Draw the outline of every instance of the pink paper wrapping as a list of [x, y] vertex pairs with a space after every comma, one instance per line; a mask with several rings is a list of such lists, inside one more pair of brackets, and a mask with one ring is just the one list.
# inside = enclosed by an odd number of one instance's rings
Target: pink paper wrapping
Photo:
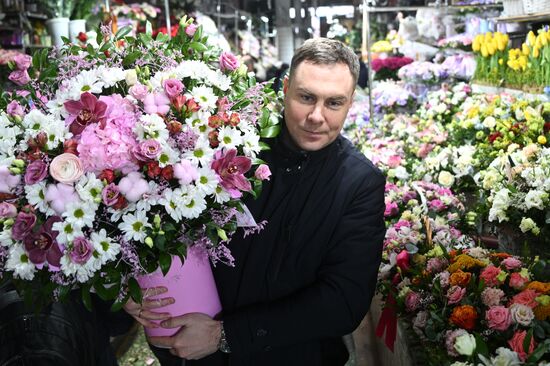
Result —
[[[178, 256], [172, 257], [172, 263], [169, 271], [165, 277], [159, 269], [152, 273], [147, 275], [138, 277], [137, 280], [141, 288], [146, 288], [162, 286], [167, 287], [168, 292], [157, 296], [150, 297], [151, 299], [169, 297], [175, 298], [175, 303], [153, 310], [161, 312], [168, 312], [173, 316], [177, 316], [193, 312], [203, 313], [213, 317], [221, 311], [221, 305], [207, 254], [204, 250], [196, 248], [189, 248], [183, 266]], [[161, 327], [157, 328], [149, 328], [145, 327], [145, 333], [149, 336], [171, 336], [178, 332], [179, 328], [166, 329]]]

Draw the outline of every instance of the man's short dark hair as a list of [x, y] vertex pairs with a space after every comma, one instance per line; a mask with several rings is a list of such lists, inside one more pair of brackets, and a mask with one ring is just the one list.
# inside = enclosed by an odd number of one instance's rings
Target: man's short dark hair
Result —
[[358, 58], [354, 51], [341, 42], [336, 40], [324, 38], [313, 38], [305, 41], [295, 52], [290, 65], [289, 78], [291, 80], [296, 69], [304, 60], [316, 64], [328, 64], [326, 65], [341, 63], [347, 65], [351, 73], [355, 84], [359, 76], [360, 67]]

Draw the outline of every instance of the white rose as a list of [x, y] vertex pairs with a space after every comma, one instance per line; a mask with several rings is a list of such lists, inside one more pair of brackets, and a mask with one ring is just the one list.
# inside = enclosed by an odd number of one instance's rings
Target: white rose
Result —
[[532, 309], [528, 306], [521, 304], [517, 303], [510, 306], [511, 317], [514, 323], [524, 326], [529, 326], [534, 318], [534, 313]]
[[130, 69], [125, 71], [125, 79], [128, 86], [132, 86], [136, 84], [138, 82], [137, 73], [135, 69]]
[[504, 347], [501, 347], [496, 350], [497, 356], [489, 359], [480, 354], [479, 357], [485, 366], [520, 366], [522, 363], [519, 358], [516, 352]]
[[533, 233], [538, 232], [540, 232], [540, 230], [534, 221], [530, 218], [523, 217], [519, 226], [522, 232], [525, 233], [529, 231], [533, 231]]
[[446, 171], [443, 171], [439, 173], [438, 179], [438, 183], [445, 187], [451, 187], [454, 183], [455, 179], [453, 175], [450, 173]]
[[486, 128], [493, 129], [496, 125], [496, 120], [494, 117], [490, 116], [484, 119], [483, 124]]
[[400, 166], [395, 169], [394, 170], [395, 177], [402, 180], [405, 180], [409, 178], [409, 175], [405, 167], [401, 166]]
[[476, 341], [474, 336], [468, 333], [456, 337], [454, 347], [457, 352], [462, 355], [471, 356], [475, 350], [476, 348]]

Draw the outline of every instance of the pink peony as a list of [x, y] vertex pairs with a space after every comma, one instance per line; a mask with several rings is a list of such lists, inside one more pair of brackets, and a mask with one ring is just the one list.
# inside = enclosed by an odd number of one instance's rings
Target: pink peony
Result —
[[493, 265], [489, 265], [481, 271], [480, 275], [480, 279], [484, 280], [485, 286], [492, 287], [497, 286], [501, 283], [498, 279], [497, 276], [500, 274], [501, 270]]
[[538, 306], [538, 302], [534, 298], [538, 297], [538, 293], [534, 290], [530, 289], [526, 289], [521, 292], [513, 297], [511, 300], [510, 304], [516, 304], [516, 303], [525, 305], [530, 307], [533, 309]]
[[181, 185], [187, 185], [199, 178], [198, 172], [195, 166], [193, 166], [191, 162], [187, 160], [183, 160], [179, 163], [174, 164], [173, 169], [174, 175], [179, 181]]
[[419, 294], [413, 291], [409, 291], [406, 296], [405, 298], [405, 302], [406, 310], [409, 312], [413, 312], [418, 309], [419, 305], [420, 307], [420, 302], [421, 298]]
[[0, 218], [12, 218], [17, 216], [17, 207], [14, 205], [10, 203], [6, 202], [0, 202]]
[[21, 86], [25, 85], [30, 81], [30, 77], [27, 71], [25, 70], [14, 70], [16, 71], [12, 71], [8, 77], [9, 80], [13, 82], [17, 85]]
[[136, 99], [140, 101], [143, 101], [148, 94], [148, 89], [145, 85], [141, 84], [138, 82], [129, 89], [129, 94]]
[[31, 56], [25, 54], [21, 54], [21, 53], [16, 55], [13, 59], [17, 69], [20, 70], [26, 70], [31, 66], [32, 58]]
[[496, 306], [500, 304], [501, 300], [504, 296], [504, 292], [500, 289], [490, 287], [486, 287], [481, 294], [481, 298], [484, 305], [488, 307]]
[[534, 351], [536, 344], [532, 336], [527, 353], [524, 347], [524, 341], [528, 331], [523, 330], [521, 331], [516, 331], [514, 335], [508, 342], [512, 350], [517, 353], [521, 361], [524, 362], [530, 354]]
[[452, 287], [448, 289], [447, 294], [446, 296], [448, 300], [448, 304], [456, 304], [460, 302], [465, 295], [466, 293], [466, 289], [459, 286], [452, 286]]
[[128, 201], [132, 202], [136, 202], [140, 200], [143, 196], [145, 194], [149, 192], [149, 185], [148, 183], [139, 172], [131, 172], [119, 181], [118, 187], [120, 191], [125, 197]]
[[271, 172], [268, 166], [264, 164], [260, 164], [256, 170], [255, 173], [255, 177], [260, 180], [269, 180], [271, 175]]
[[21, 179], [21, 175], [12, 175], [7, 166], [0, 166], [0, 193], [11, 193], [11, 189], [12, 189], [18, 185]]
[[518, 259], [514, 257], [507, 257], [509, 258], [505, 258], [501, 263], [503, 265], [504, 265], [507, 270], [513, 270], [521, 267], [522, 266], [522, 262]]
[[6, 110], [7, 114], [11, 116], [16, 116], [23, 117], [24, 115], [24, 111], [22, 107], [16, 100], [13, 100], [7, 105]]
[[75, 182], [80, 179], [84, 173], [81, 160], [76, 155], [69, 153], [64, 153], [55, 157], [50, 164], [49, 171], [51, 176], [57, 181], [61, 183], [70, 184]]
[[168, 113], [170, 109], [170, 101], [166, 94], [162, 93], [155, 93], [151, 94], [147, 94], [143, 100], [145, 113], [150, 114], [155, 114], [164, 115]]
[[231, 150], [223, 151], [221, 150], [215, 153], [211, 167], [218, 175], [220, 179], [220, 185], [229, 193], [232, 198], [240, 198], [243, 194], [239, 191], [249, 191], [252, 189], [250, 183], [244, 175], [251, 167], [251, 161], [248, 157], [242, 156], [237, 156], [237, 149], [229, 149]]
[[438, 258], [432, 258], [428, 260], [426, 267], [427, 271], [431, 272], [432, 273], [437, 273], [443, 271], [448, 266], [448, 262], [446, 258], [442, 258], [436, 257]]
[[80, 200], [79, 196], [72, 185], [59, 183], [57, 184], [51, 184], [47, 186], [45, 194], [45, 199], [49, 204], [52, 209], [60, 216], [65, 212], [66, 205]]
[[524, 278], [520, 273], [516, 272], [515, 272], [510, 275], [509, 286], [517, 290], [522, 290], [529, 281], [529, 278]]
[[511, 314], [509, 309], [503, 306], [494, 306], [489, 308], [486, 313], [485, 317], [488, 323], [488, 327], [495, 330], [504, 331], [510, 326], [512, 321]]
[[180, 80], [174, 79], [168, 79], [163, 82], [163, 87], [166, 94], [170, 99], [174, 98], [182, 93], [184, 89], [184, 85], [183, 84]]
[[219, 58], [219, 62], [221, 71], [230, 71], [230, 72], [238, 68], [239, 66], [239, 62], [236, 56], [229, 52], [222, 52]]

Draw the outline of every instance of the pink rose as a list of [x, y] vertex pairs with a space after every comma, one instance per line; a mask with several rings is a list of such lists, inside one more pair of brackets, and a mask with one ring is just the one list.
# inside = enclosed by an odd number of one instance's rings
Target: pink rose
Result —
[[229, 52], [222, 52], [219, 58], [220, 69], [223, 71], [232, 71], [238, 68], [239, 66], [239, 62], [236, 56]]
[[420, 158], [424, 158], [433, 150], [434, 146], [435, 145], [429, 144], [422, 144], [420, 148], [417, 153], [417, 156]]
[[40, 182], [45, 179], [48, 173], [48, 165], [41, 160], [35, 160], [27, 166], [24, 177], [24, 181], [26, 185], [33, 185]]
[[483, 290], [481, 297], [483, 304], [489, 307], [499, 305], [501, 300], [504, 296], [504, 292], [500, 289], [489, 287], [488, 287]]
[[388, 202], [387, 204], [386, 202], [386, 207], [385, 209], [384, 216], [387, 217], [395, 216], [399, 211], [399, 210], [398, 206], [396, 202]]
[[8, 77], [9, 80], [13, 82], [17, 85], [22, 86], [26, 84], [30, 81], [30, 77], [27, 71], [25, 70], [14, 70], [16, 71], [12, 71]]
[[455, 304], [460, 302], [466, 293], [466, 289], [459, 286], [452, 286], [452, 287], [448, 289], [447, 294], [448, 304]]
[[76, 237], [73, 241], [73, 246], [70, 250], [70, 255], [72, 262], [79, 264], [85, 264], [89, 260], [93, 253], [94, 249], [93, 245], [90, 241], [83, 237]]
[[18, 70], [27, 70], [30, 66], [32, 61], [32, 57], [28, 55], [24, 54], [18, 54], [12, 59], [15, 63]]
[[70, 184], [78, 180], [84, 173], [82, 163], [78, 156], [70, 153], [63, 153], [63, 154], [56, 156], [52, 161], [49, 168], [50, 174], [54, 179], [61, 183]]
[[196, 24], [192, 23], [185, 28], [185, 32], [189, 37], [193, 37], [198, 27]]
[[144, 106], [144, 111], [148, 114], [156, 114], [163, 115], [167, 114], [170, 109], [170, 101], [167, 96], [163, 93], [155, 93], [153, 94], [147, 94], [143, 100]]
[[419, 294], [413, 291], [409, 291], [406, 296], [405, 301], [406, 310], [409, 312], [413, 312], [414, 311], [419, 307], [421, 298]]
[[516, 303], [525, 305], [530, 307], [533, 309], [538, 306], [538, 302], [534, 298], [538, 297], [538, 293], [534, 290], [530, 289], [526, 289], [521, 292], [513, 297], [511, 301], [511, 304], [516, 304]]
[[501, 270], [493, 265], [488, 265], [485, 269], [484, 268], [480, 274], [480, 279], [484, 279], [485, 286], [492, 287], [497, 286], [501, 283], [500, 282], [497, 278], [497, 277], [500, 273]]
[[517, 331], [514, 335], [508, 342], [512, 350], [517, 353], [521, 361], [524, 362], [529, 355], [534, 351], [536, 344], [532, 336], [527, 353], [525, 351], [523, 343], [525, 338], [527, 334], [527, 331], [523, 330], [521, 331]]
[[520, 273], [516, 272], [515, 272], [510, 275], [509, 286], [517, 290], [519, 290], [523, 289], [525, 285], [529, 282], [529, 279], [527, 278], [522, 277]]
[[488, 328], [496, 330], [505, 331], [510, 326], [512, 321], [511, 315], [509, 309], [503, 306], [493, 306], [486, 311], [485, 317], [488, 323]]
[[268, 166], [264, 164], [260, 164], [262, 165], [259, 165], [255, 172], [255, 177], [260, 180], [269, 180], [271, 175], [271, 172]]
[[173, 168], [174, 175], [179, 181], [181, 185], [187, 185], [199, 178], [198, 172], [196, 168], [192, 165], [190, 161], [186, 160], [182, 160], [181, 162], [174, 165]]
[[163, 85], [166, 95], [171, 99], [181, 94], [184, 89], [184, 85], [183, 84], [180, 80], [174, 79], [168, 79], [163, 82]]
[[102, 200], [105, 205], [110, 207], [111, 206], [115, 205], [119, 199], [120, 196], [120, 192], [118, 188], [114, 183], [111, 183], [104, 187], [102, 191]]
[[136, 158], [137, 159], [144, 162], [149, 162], [157, 159], [162, 152], [162, 148], [159, 142], [153, 139], [149, 139], [141, 142], [133, 148], [133, 153]]
[[522, 266], [522, 262], [518, 259], [514, 257], [509, 257], [500, 262], [505, 266], [507, 270], [513, 270], [521, 267]]
[[136, 99], [143, 102], [144, 98], [148, 95], [148, 88], [144, 85], [139, 83], [135, 83], [129, 90], [130, 95]]
[[7, 166], [0, 166], [0, 193], [11, 193], [11, 189], [15, 187], [19, 184], [21, 177], [20, 175], [12, 175]]
[[10, 203], [6, 202], [0, 202], [0, 218], [12, 218], [16, 216], [17, 216], [17, 210], [16, 206]]
[[409, 254], [406, 250], [402, 250], [397, 256], [396, 259], [396, 263], [399, 268], [403, 271], [407, 271], [410, 269], [409, 258]]
[[148, 183], [139, 172], [131, 172], [119, 181], [118, 187], [120, 191], [125, 197], [128, 201], [132, 202], [136, 202], [140, 200], [143, 196], [145, 194], [149, 192], [149, 185]]
[[14, 116], [18, 116], [23, 117], [24, 113], [22, 106], [16, 101], [14, 100], [12, 100], [7, 106], [6, 110], [8, 115]]
[[402, 162], [402, 158], [400, 156], [396, 155], [393, 155], [388, 158], [387, 164], [390, 168], [394, 168], [398, 167], [401, 163]]

